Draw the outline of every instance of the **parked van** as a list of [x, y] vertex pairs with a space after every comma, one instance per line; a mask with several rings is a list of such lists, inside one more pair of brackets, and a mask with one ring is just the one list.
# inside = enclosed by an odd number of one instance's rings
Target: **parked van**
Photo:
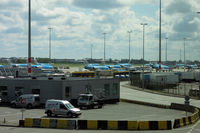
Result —
[[11, 102], [11, 106], [14, 107], [24, 107], [30, 109], [32, 108], [40, 105], [40, 99], [39, 95], [33, 94], [26, 94], [22, 95], [18, 97], [17, 98], [16, 100], [12, 101]]
[[65, 115], [69, 117], [79, 117], [77, 116], [81, 115], [81, 113], [80, 109], [74, 107], [71, 103], [66, 100], [61, 100], [49, 99], [51, 100], [47, 100], [45, 106], [45, 115], [46, 113], [48, 117], [49, 115], [49, 117], [53, 115], [57, 116], [58, 115]]

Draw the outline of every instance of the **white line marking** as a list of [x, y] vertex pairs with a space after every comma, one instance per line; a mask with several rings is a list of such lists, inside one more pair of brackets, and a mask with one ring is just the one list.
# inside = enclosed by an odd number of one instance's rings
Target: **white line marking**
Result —
[[200, 123], [200, 121], [199, 121], [195, 123], [187, 133], [191, 133], [196, 126]]

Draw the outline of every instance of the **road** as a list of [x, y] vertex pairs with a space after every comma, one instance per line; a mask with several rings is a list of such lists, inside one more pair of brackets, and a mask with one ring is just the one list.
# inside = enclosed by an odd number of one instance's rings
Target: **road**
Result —
[[[185, 116], [185, 112], [183, 111], [174, 110], [166, 109], [162, 109], [146, 106], [138, 105], [136, 104], [126, 103], [121, 102], [117, 104], [107, 104], [101, 109], [99, 109], [81, 110], [82, 114], [79, 118], [69, 118], [61, 116], [52, 118], [73, 119], [92, 120], [172, 120], [172, 122], [175, 118], [179, 118]], [[22, 116], [21, 109], [17, 109], [8, 107], [1, 107], [0, 119], [0, 123], [3, 123], [5, 117], [6, 122], [11, 123], [16, 123], [16, 125], [21, 118], [22, 120]], [[44, 114], [44, 109], [33, 109], [29, 110], [26, 110], [23, 115], [24, 118], [47, 118], [46, 114]]]
[[[169, 105], [172, 103], [177, 103], [184, 104], [184, 98], [175, 97], [160, 95], [146, 92], [133, 89], [125, 87], [124, 86], [125, 84], [126, 86], [128, 82], [121, 82], [120, 85], [121, 83], [120, 90], [120, 98], [128, 99], [137, 101], [141, 101], [146, 102], [158, 104]], [[200, 108], [200, 100], [190, 99], [190, 104]]]
[[[150, 107], [132, 104], [124, 103], [119, 103], [119, 105], [106, 105], [103, 109], [87, 110], [82, 110], [83, 114], [79, 119], [98, 119], [127, 120], [165, 120], [170, 119], [168, 120], [173, 120], [177, 118], [185, 116], [185, 112], [181, 111], [173, 110], [169, 110]], [[145, 92], [132, 89], [122, 86], [128, 82], [122, 82], [121, 87], [120, 94], [121, 92], [121, 98], [130, 99], [138, 101], [142, 101], [147, 102], [159, 104], [170, 105], [172, 102], [177, 103], [184, 103], [184, 98], [180, 98], [160, 95]], [[76, 133], [88, 133], [92, 132], [99, 133], [97, 132], [110, 133], [118, 132], [120, 133], [129, 132], [133, 132], [133, 131], [105, 130], [67, 130], [53, 129], [31, 128], [26, 128], [6, 127], [2, 127], [4, 126], [0, 127], [0, 133], [6, 132], [7, 133], [20, 133], [24, 132], [35, 133], [55, 133], [53, 132], [62, 133], [66, 132], [71, 133], [71, 132]], [[200, 133], [200, 122], [199, 120], [196, 124], [181, 128], [171, 130], [157, 131], [134, 131], [135, 133], [147, 132], [150, 133]], [[1, 106], [0, 121], [4, 121], [3, 120], [5, 116], [8, 121], [16, 121], [21, 118], [21, 113], [19, 109], [4, 108], [4, 110]], [[40, 109], [36, 109], [32, 110], [28, 110], [24, 113], [25, 117], [46, 117], [44, 114], [44, 110]], [[192, 99], [190, 104], [200, 107], [200, 103], [199, 100], [194, 100]]]

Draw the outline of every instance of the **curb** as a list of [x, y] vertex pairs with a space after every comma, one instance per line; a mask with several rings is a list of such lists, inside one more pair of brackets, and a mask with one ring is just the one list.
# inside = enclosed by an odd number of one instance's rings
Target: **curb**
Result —
[[[174, 122], [173, 129], [178, 128], [186, 126], [193, 124], [195, 124], [200, 118], [200, 113], [199, 108], [196, 108], [198, 107], [188, 105], [172, 103], [171, 103], [170, 107], [169, 105], [163, 105], [151, 103], [138, 101], [125, 99], [120, 99], [121, 102], [125, 102], [129, 103], [140, 104], [142, 105], [154, 107], [168, 109], [174, 109], [184, 111], [192, 112], [193, 114], [190, 116], [185, 117], [177, 119], [174, 120]], [[145, 126], [148, 130], [147, 125], [149, 124], [146, 124]], [[151, 121], [146, 121], [149, 122]], [[187, 109], [188, 108], [190, 109]]]
[[170, 109], [170, 106], [168, 105], [164, 105], [152, 103], [144, 102], [142, 101], [130, 100], [122, 98], [119, 100], [122, 102], [124, 102], [136, 104], [148, 106], [155, 107], [159, 108]]

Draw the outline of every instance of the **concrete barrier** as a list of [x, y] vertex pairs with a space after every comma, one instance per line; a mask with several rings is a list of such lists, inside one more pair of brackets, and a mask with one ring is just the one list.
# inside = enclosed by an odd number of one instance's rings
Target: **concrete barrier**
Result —
[[100, 120], [78, 120], [78, 129], [90, 129], [95, 130], [99, 129], [108, 130], [171, 130], [172, 128], [172, 122], [170, 121], [138, 121], [116, 121], [104, 120], [106, 121]]
[[175, 119], [174, 122], [174, 124], [173, 128], [177, 128], [185, 126], [196, 123], [199, 119], [199, 109], [195, 108], [194, 111], [194, 112], [191, 116], [185, 117], [179, 119]]
[[138, 126], [138, 130], [171, 130], [172, 128], [172, 123], [169, 119], [169, 121], [139, 121]]
[[108, 120], [78, 120], [78, 129], [90, 129], [95, 130], [99, 129], [108, 130], [137, 130], [138, 126], [138, 122], [136, 121], [122, 121], [112, 120], [114, 121]]
[[[52, 128], [67, 129], [76, 129], [76, 120], [69, 120], [55, 119], [41, 118], [43, 119], [37, 118], [25, 118], [24, 122], [23, 123], [20, 119], [20, 126], [29, 127], [33, 127], [48, 128]], [[23, 124], [25, 125], [22, 125]]]

